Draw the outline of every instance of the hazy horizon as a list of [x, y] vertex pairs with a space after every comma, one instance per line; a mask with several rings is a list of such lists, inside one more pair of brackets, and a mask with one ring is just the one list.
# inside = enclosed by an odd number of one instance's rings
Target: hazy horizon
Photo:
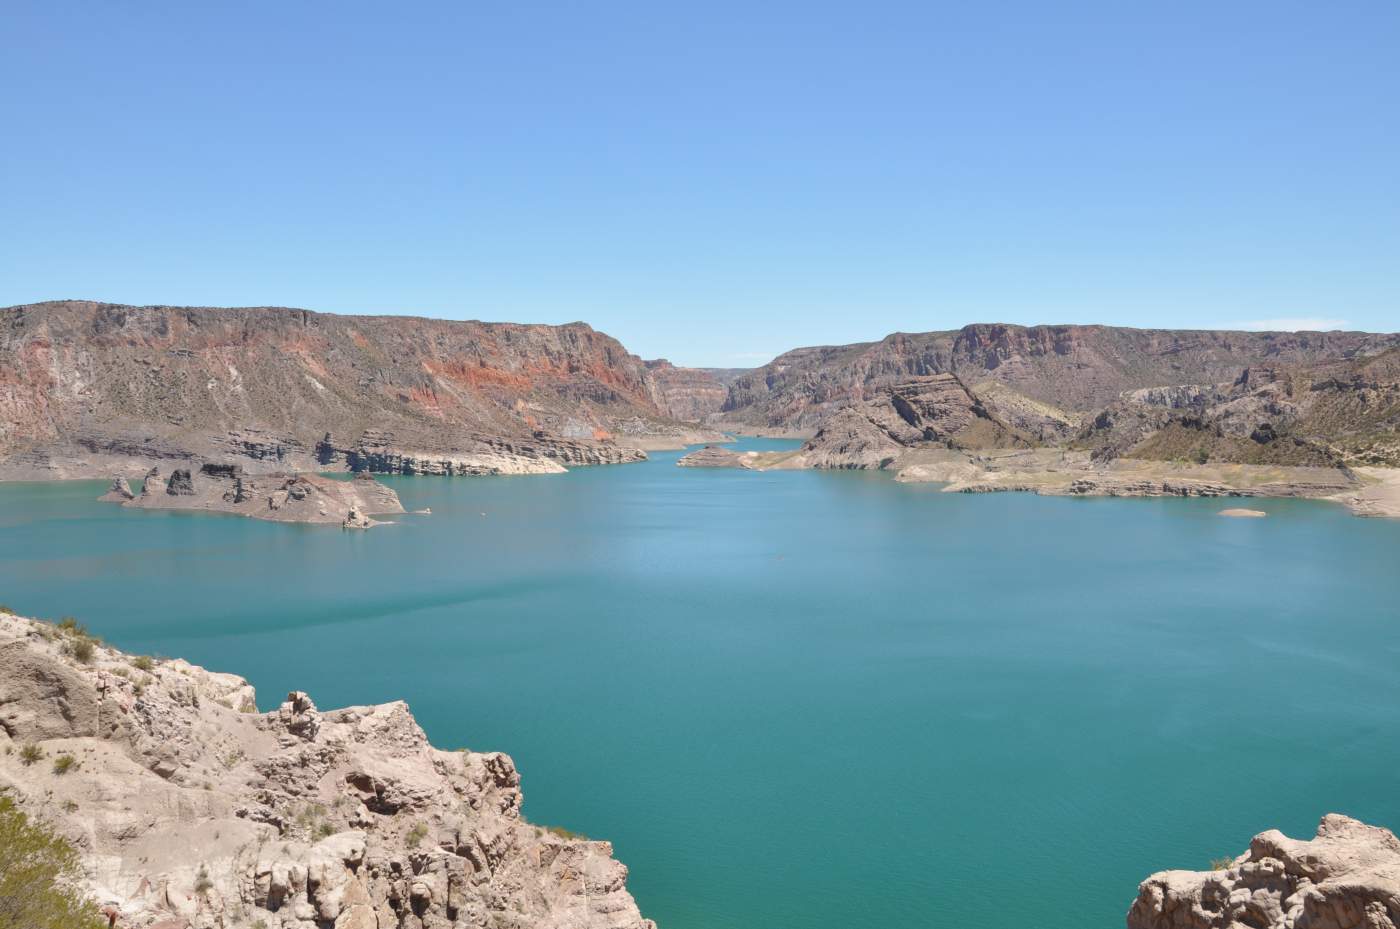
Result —
[[642, 356], [693, 366], [749, 367], [799, 345], [841, 344], [986, 320], [1033, 324], [1055, 319], [1152, 328], [1396, 328], [1400, 315], [1400, 123], [1391, 117], [1400, 89], [1400, 4], [1368, 2], [1345, 8], [1293, 3], [1184, 4], [1131, 10], [1105, 0], [1047, 6], [1022, 1], [993, 8], [899, 2], [844, 8], [785, 3], [666, 9], [630, 2], [595, 10], [535, 3], [489, 8], [430, 3], [399, 11], [372, 5], [98, 6], [22, 3], [9, 6], [0, 77], [22, 91], [0, 100], [9, 144], [0, 150], [0, 188], [9, 220], [0, 231], [0, 301], [17, 305], [77, 293], [130, 304], [259, 305], [553, 323], [584, 319]]

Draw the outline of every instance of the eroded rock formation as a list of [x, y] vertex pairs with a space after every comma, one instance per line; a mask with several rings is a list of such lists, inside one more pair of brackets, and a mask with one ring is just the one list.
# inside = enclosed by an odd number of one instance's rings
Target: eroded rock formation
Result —
[[1149, 877], [1142, 884], [1127, 917], [1127, 929], [1396, 929], [1400, 924], [1400, 842], [1391, 831], [1331, 813], [1323, 818], [1312, 840], [1294, 840], [1273, 829], [1254, 837], [1247, 852], [1226, 866], [1214, 871], [1163, 871]]
[[237, 464], [206, 463], [193, 473], [188, 469], [174, 469], [168, 482], [161, 479], [159, 468], [153, 467], [146, 475], [141, 495], [133, 496], [122, 478], [115, 479], [111, 490], [98, 499], [121, 503], [125, 507], [143, 509], [168, 509], [221, 512], [280, 522], [338, 524], [348, 528], [369, 528], [373, 523], [372, 516], [405, 512], [395, 491], [362, 472], [350, 480], [338, 480], [315, 474], [250, 474]]
[[95, 900], [115, 906], [122, 929], [229, 929], [261, 925], [273, 929], [652, 929], [626, 890], [627, 868], [612, 858], [610, 844], [548, 831], [522, 820], [520, 778], [509, 756], [496, 752], [443, 751], [433, 748], [403, 702], [321, 712], [306, 693], [291, 693], [275, 711], [259, 714], [248, 682], [179, 661], [136, 658], [98, 645], [85, 663], [72, 655], [80, 633], [0, 614], [0, 783], [32, 814], [50, 822], [79, 847]]

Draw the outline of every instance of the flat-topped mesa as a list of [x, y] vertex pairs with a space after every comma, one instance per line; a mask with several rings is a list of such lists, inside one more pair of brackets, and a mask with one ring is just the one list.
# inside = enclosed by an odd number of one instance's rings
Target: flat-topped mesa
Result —
[[1127, 929], [1395, 929], [1400, 926], [1400, 842], [1392, 832], [1339, 814], [1324, 815], [1312, 840], [1294, 840], [1273, 829], [1254, 837], [1247, 852], [1215, 871], [1164, 871], [1151, 875], [1142, 884], [1127, 916]]
[[122, 478], [115, 479], [111, 490], [98, 499], [133, 508], [223, 512], [272, 521], [340, 525], [345, 528], [368, 528], [374, 524], [372, 516], [405, 512], [395, 491], [363, 473], [350, 480], [338, 480], [315, 474], [247, 474], [239, 464], [206, 463], [197, 470], [174, 468], [168, 480], [162, 480], [158, 467], [148, 472], [140, 495], [133, 496]]
[[403, 702], [320, 711], [306, 693], [292, 692], [274, 712], [258, 713], [252, 688], [244, 679], [172, 660], [133, 657], [92, 642], [83, 632], [0, 614], [0, 784], [26, 810], [49, 821], [79, 849], [87, 876], [86, 889], [99, 905], [114, 905], [119, 929], [225, 929], [262, 926], [291, 929], [654, 929], [626, 890], [627, 867], [612, 858], [611, 844], [534, 826], [521, 817], [520, 777], [510, 757], [498, 752], [443, 751], [433, 747]]
[[[672, 415], [658, 375], [614, 339], [581, 323], [560, 326], [423, 319], [403, 316], [341, 316], [284, 308], [135, 307], [80, 301], [59, 301], [0, 309], [0, 368], [7, 422], [0, 432], [0, 479], [49, 479], [119, 475], [135, 479], [152, 461], [186, 469], [208, 459], [239, 461], [252, 473], [317, 471], [317, 444], [327, 432], [347, 441], [371, 429], [392, 435], [404, 459], [468, 462], [466, 469], [415, 467], [414, 473], [478, 473], [482, 438], [522, 446], [519, 458], [551, 460], [559, 466], [631, 460], [624, 449], [686, 444], [711, 438]], [[533, 473], [512, 454], [496, 449], [507, 473]], [[667, 368], [667, 377], [705, 382], [709, 376]], [[704, 388], [711, 396], [724, 388], [716, 383]]]

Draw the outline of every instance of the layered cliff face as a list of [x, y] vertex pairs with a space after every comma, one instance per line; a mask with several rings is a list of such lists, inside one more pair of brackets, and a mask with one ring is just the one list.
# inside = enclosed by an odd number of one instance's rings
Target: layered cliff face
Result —
[[814, 437], [804, 444], [799, 455], [807, 466], [821, 468], [877, 468], [909, 449], [933, 447], [948, 449], [1029, 447], [1033, 442], [994, 416], [982, 402], [953, 374], [941, 374], [907, 379], [878, 391], [873, 399], [842, 408], [823, 423]]
[[547, 461], [601, 463], [626, 459], [629, 439], [682, 433], [683, 427], [656, 402], [661, 390], [647, 366], [611, 338], [581, 323], [559, 326], [447, 321], [405, 317], [344, 317], [283, 308], [134, 307], [84, 302], [54, 302], [0, 310], [0, 472], [9, 477], [107, 476], [118, 466], [134, 476], [160, 460], [236, 460], [255, 470], [309, 470], [318, 466], [317, 445], [327, 439], [340, 450], [360, 444], [366, 434], [389, 439], [406, 452], [432, 452], [443, 458], [483, 456], [509, 459], [503, 470], [529, 471]]
[[1145, 330], [1098, 326], [1017, 326], [979, 323], [956, 331], [891, 335], [876, 343], [796, 349], [733, 381], [722, 414], [725, 420], [762, 427], [814, 429], [829, 413], [847, 403], [871, 398], [879, 390], [908, 377], [953, 372], [969, 385], [999, 384], [1030, 400], [1069, 413], [1091, 412], [1114, 402], [1125, 391], [1165, 385], [1229, 383], [1247, 367], [1260, 365], [1289, 366], [1369, 356], [1400, 344], [1400, 336], [1359, 333], [1263, 333], [1181, 330]]
[[1229, 461], [1250, 464], [1333, 466], [1400, 465], [1400, 350], [1393, 349], [1372, 357], [1313, 365], [1251, 367], [1232, 383], [1155, 388], [1128, 392], [1089, 420], [1073, 443], [1101, 458], [1124, 456], [1162, 460], [1185, 459]]
[[639, 912], [625, 885], [627, 869], [611, 857], [611, 845], [533, 826], [521, 817], [520, 777], [508, 755], [433, 749], [403, 702], [321, 712], [305, 693], [292, 693], [275, 711], [258, 714], [248, 682], [177, 661], [136, 658], [92, 643], [83, 633], [0, 614], [0, 782], [28, 813], [50, 822], [79, 848], [95, 901], [114, 905], [123, 929], [225, 929], [248, 926], [303, 929], [655, 929]]
[[657, 405], [674, 419], [690, 422], [704, 422], [720, 411], [728, 397], [729, 385], [733, 380], [745, 373], [748, 369], [721, 369], [676, 367], [664, 359], [646, 362], [646, 367], [655, 385]]
[[1395, 929], [1400, 925], [1400, 841], [1388, 830], [1368, 825], [1346, 816], [1331, 814], [1323, 818], [1313, 840], [1293, 840], [1274, 830], [1255, 836], [1246, 853], [1218, 870], [1205, 872], [1167, 871], [1154, 874], [1142, 883], [1127, 918], [1127, 929]]

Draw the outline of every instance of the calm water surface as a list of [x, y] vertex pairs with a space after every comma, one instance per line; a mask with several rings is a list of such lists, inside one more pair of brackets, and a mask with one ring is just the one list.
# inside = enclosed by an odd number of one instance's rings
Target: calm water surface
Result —
[[76, 616], [123, 649], [174, 655], [251, 678], [266, 710], [291, 688], [308, 689], [322, 707], [406, 698], [437, 745], [509, 750], [522, 768], [528, 817], [614, 840], [642, 909], [667, 929], [829, 929], [872, 926], [1118, 928], [1140, 878], [1161, 867], [1202, 867], [1268, 826], [1307, 835], [1328, 810], [1400, 827], [1400, 522], [1359, 520], [1328, 504], [1266, 500], [1267, 520], [1220, 519], [1220, 502], [951, 495], [873, 475], [676, 469], [676, 453], [657, 453], [645, 464], [578, 470], [560, 477], [391, 479], [407, 507], [434, 510], [364, 534], [229, 517], [127, 511], [94, 502], [102, 483], [0, 485], [0, 600], [26, 613]]

